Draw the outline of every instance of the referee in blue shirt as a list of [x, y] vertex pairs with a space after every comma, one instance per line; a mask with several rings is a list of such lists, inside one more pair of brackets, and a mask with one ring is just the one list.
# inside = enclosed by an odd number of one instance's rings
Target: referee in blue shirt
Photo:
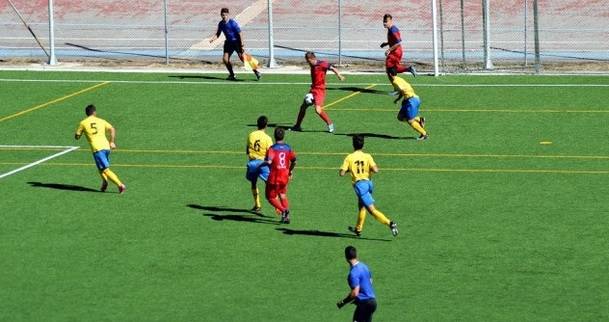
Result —
[[347, 296], [336, 304], [339, 309], [345, 305], [352, 302], [357, 306], [353, 315], [353, 321], [362, 322], [368, 322], [372, 321], [372, 316], [376, 309], [377, 305], [375, 298], [374, 290], [372, 284], [372, 278], [371, 273], [366, 265], [358, 260], [356, 248], [352, 246], [345, 247], [345, 257], [350, 266], [350, 271], [348, 277], [348, 283], [351, 289], [351, 290]]
[[[244, 57], [243, 59], [244, 47], [243, 40], [241, 36], [241, 30], [239, 24], [233, 19], [229, 18], [229, 8], [221, 8], [221, 16], [222, 20], [218, 23], [216, 34], [210, 39], [210, 43], [214, 41], [223, 33], [226, 39], [224, 43], [223, 52], [223, 61], [229, 73], [228, 80], [236, 80], [230, 58], [233, 52], [237, 52], [239, 58], [243, 63]], [[258, 81], [261, 77], [260, 72], [255, 69], [253, 71]]]

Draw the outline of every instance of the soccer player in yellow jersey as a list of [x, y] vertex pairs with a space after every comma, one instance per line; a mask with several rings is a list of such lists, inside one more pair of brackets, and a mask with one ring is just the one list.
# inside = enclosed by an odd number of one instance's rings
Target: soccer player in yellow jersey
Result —
[[391, 232], [394, 237], [398, 235], [397, 224], [389, 219], [379, 210], [374, 205], [374, 200], [372, 196], [373, 190], [373, 184], [370, 178], [372, 173], [377, 173], [379, 170], [377, 165], [371, 155], [362, 151], [364, 144], [364, 136], [356, 134], [353, 138], [353, 143], [354, 153], [348, 154], [339, 170], [339, 176], [344, 176], [347, 172], [351, 172], [353, 187], [358, 200], [358, 204], [359, 212], [356, 226], [347, 228], [358, 236], [360, 236], [363, 229], [364, 222], [366, 217], [366, 210], [378, 221], [390, 228]]
[[[85, 111], [87, 118], [80, 122], [75, 134], [75, 139], [78, 140], [84, 133], [91, 147], [96, 165], [102, 178], [102, 185], [100, 189], [102, 192], [106, 192], [109, 180], [116, 184], [121, 195], [125, 191], [126, 187], [120, 180], [116, 174], [109, 169], [110, 165], [109, 157], [110, 153], [110, 149], [116, 148], [115, 139], [116, 131], [112, 125], [106, 121], [96, 116], [96, 108], [93, 104], [86, 106]], [[110, 132], [110, 140], [109, 142], [105, 132]]]
[[425, 140], [429, 137], [427, 132], [424, 127], [425, 125], [425, 117], [418, 117], [420, 103], [421, 103], [419, 98], [415, 93], [413, 88], [409, 83], [392, 72], [388, 76], [394, 88], [398, 92], [398, 96], [394, 101], [395, 104], [403, 97], [402, 105], [397, 117], [398, 120], [404, 122], [404, 121], [408, 122], [411, 127], [420, 134], [417, 140]]
[[259, 178], [265, 182], [267, 181], [270, 171], [269, 167], [259, 167], [264, 161], [268, 148], [274, 144], [271, 138], [265, 131], [267, 126], [268, 120], [266, 116], [260, 116], [257, 120], [257, 129], [249, 134], [247, 139], [246, 152], [248, 159], [246, 175], [246, 179], [251, 182], [251, 189], [254, 201], [254, 207], [250, 210], [257, 212], [261, 210], [261, 205], [259, 195], [259, 191], [257, 187], [257, 179]]

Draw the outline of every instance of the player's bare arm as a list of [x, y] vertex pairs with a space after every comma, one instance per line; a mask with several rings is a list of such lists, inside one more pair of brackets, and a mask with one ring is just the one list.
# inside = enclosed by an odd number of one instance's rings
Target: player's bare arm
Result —
[[108, 129], [110, 133], [110, 140], [109, 142], [110, 148], [114, 149], [116, 148], [115, 139], [116, 135], [116, 131], [114, 127], [112, 127]]
[[337, 68], [336, 68], [333, 66], [331, 66], [330, 69], [334, 74], [335, 72], [335, 74], [340, 81], [344, 81], [345, 79], [346, 78], [342, 75], [340, 73]]
[[348, 171], [349, 170], [345, 170], [341, 169], [339, 171], [339, 176], [341, 176], [341, 177], [345, 175]]

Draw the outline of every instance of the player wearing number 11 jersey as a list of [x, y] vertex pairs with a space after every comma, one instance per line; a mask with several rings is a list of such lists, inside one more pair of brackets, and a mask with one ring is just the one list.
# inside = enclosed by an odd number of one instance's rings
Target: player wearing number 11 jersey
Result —
[[265, 160], [266, 164], [270, 167], [270, 173], [267, 181], [266, 190], [266, 198], [275, 208], [281, 215], [281, 221], [286, 224], [290, 224], [289, 209], [289, 204], [287, 196], [287, 187], [292, 175], [292, 172], [296, 164], [296, 154], [288, 144], [284, 143], [285, 129], [277, 127], [274, 132], [274, 135], [276, 143], [269, 148]]
[[361, 234], [366, 216], [366, 209], [376, 220], [389, 227], [393, 236], [397, 236], [398, 233], [397, 224], [389, 219], [380, 211], [374, 205], [374, 200], [372, 196], [373, 190], [373, 184], [370, 178], [371, 172], [376, 173], [379, 171], [378, 167], [370, 154], [366, 153], [362, 151], [364, 144], [364, 137], [361, 135], [354, 135], [353, 142], [354, 153], [348, 154], [339, 170], [339, 176], [344, 176], [347, 172], [351, 172], [353, 187], [358, 200], [358, 206], [359, 212], [356, 226], [347, 228], [358, 236]]

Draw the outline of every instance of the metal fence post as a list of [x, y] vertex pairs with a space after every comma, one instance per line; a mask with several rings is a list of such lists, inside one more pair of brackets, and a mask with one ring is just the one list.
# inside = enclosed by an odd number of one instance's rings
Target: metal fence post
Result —
[[432, 12], [432, 20], [433, 48], [434, 72], [434, 76], [439, 76], [439, 72], [438, 51], [438, 44], [437, 11], [437, 5], [436, 0], [431, 0]]
[[164, 0], [164, 26], [165, 46], [165, 64], [168, 65], [169, 63], [169, 58], [168, 49], [169, 45], [168, 34], [168, 22], [167, 24], [168, 18], [168, 11], [167, 0]]
[[57, 63], [56, 57], [55, 54], [55, 44], [54, 29], [54, 11], [53, 0], [48, 0], [49, 28], [49, 37], [50, 53], [48, 63], [50, 65], [56, 65]]
[[274, 45], [273, 26], [272, 5], [272, 0], [267, 0], [268, 12], [268, 33], [269, 55], [269, 60], [267, 66], [269, 68], [273, 68], [277, 67], [274, 56]]
[[460, 7], [461, 13], [460, 11], [461, 19], [461, 35], [462, 55], [462, 59], [463, 67], [465, 70], [466, 66], [466, 62], [465, 45], [465, 35], [464, 14], [464, 0], [460, 0]]
[[483, 26], [484, 32], [483, 30], [484, 48], [484, 69], [492, 69], [493, 65], [491, 59], [490, 36], [490, 17], [489, 0], [483, 0]]
[[528, 21], [527, 23], [528, 17], [528, 0], [525, 0], [524, 3], [524, 66], [526, 67], [528, 64], [528, 54], [527, 41]]
[[342, 65], [342, 14], [342, 0], [338, 0], [338, 66]]
[[533, 4], [534, 26], [534, 30], [535, 52], [535, 72], [538, 73], [540, 72], [541, 63], [540, 52], [539, 25], [538, 4], [538, 0], [533, 0]]

